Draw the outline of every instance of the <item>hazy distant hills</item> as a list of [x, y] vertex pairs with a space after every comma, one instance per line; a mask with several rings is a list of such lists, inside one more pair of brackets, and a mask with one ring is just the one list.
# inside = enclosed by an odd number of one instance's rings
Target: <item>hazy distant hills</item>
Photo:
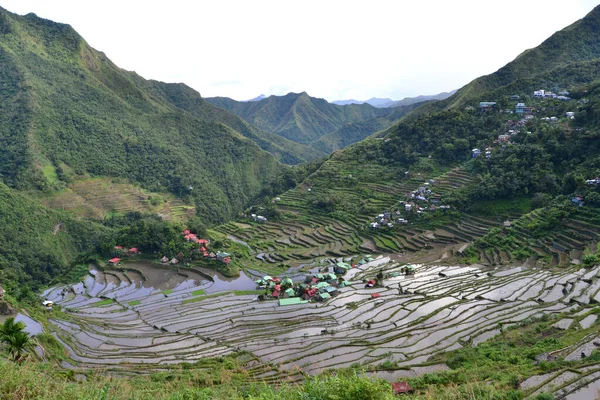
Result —
[[248, 102], [259, 101], [264, 99], [268, 97], [267, 96], [263, 94], [260, 94], [260, 95], [252, 99], [248, 100], [245, 100]]
[[349, 100], [338, 100], [330, 103], [338, 105], [361, 104], [369, 104], [375, 107], [382, 108], [387, 108], [404, 106], [427, 101], [438, 100], [442, 100], [447, 98], [454, 94], [456, 90], [449, 92], [445, 92], [434, 95], [423, 95], [415, 97], [406, 98], [397, 101], [387, 98], [379, 98], [373, 97], [364, 101], [351, 99]]

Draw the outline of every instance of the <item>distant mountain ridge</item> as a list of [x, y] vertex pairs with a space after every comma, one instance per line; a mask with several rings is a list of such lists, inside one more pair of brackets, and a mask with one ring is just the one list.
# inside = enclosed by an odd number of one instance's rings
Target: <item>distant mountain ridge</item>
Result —
[[206, 98], [207, 101], [237, 115], [250, 124], [260, 129], [305, 145], [311, 145], [320, 140], [323, 136], [337, 132], [345, 134], [346, 138], [342, 140], [327, 140], [313, 147], [321, 152], [329, 152], [340, 148], [332, 142], [347, 145], [362, 139], [390, 125], [399, 114], [403, 115], [403, 111], [374, 107], [369, 104], [352, 104], [342, 106], [330, 103], [325, 100], [309, 96], [305, 91], [301, 93], [289, 93], [283, 96], [270, 96], [261, 100], [250, 102], [241, 102], [225, 97]]
[[415, 97], [408, 97], [397, 101], [387, 98], [379, 98], [373, 97], [365, 101], [352, 99], [346, 100], [339, 100], [333, 101], [330, 103], [338, 105], [361, 104], [369, 104], [375, 107], [382, 108], [389, 108], [403, 106], [433, 100], [443, 100], [453, 95], [457, 90], [452, 90], [454, 91], [440, 93], [435, 95], [422, 95]]

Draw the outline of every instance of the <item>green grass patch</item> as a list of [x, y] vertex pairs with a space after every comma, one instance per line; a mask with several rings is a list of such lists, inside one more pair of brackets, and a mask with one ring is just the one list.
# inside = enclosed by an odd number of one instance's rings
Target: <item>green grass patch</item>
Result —
[[472, 213], [478, 215], [495, 218], [508, 218], [509, 214], [525, 214], [531, 212], [531, 197], [524, 197], [520, 197], [509, 199], [485, 200], [478, 200], [477, 202], [473, 202], [471, 209]]
[[192, 294], [194, 296], [202, 295], [206, 294], [205, 290], [201, 289], [199, 290], [193, 291]]
[[42, 170], [44, 177], [48, 183], [48, 184], [53, 185], [59, 181], [57, 173], [55, 166], [49, 163], [44, 165]]
[[103, 300], [94, 304], [96, 306], [102, 306], [109, 305], [114, 303], [114, 300], [112, 299], [106, 299], [104, 300]]
[[245, 295], [264, 294], [265, 292], [265, 290], [235, 290], [233, 291], [235, 295]]
[[169, 290], [166, 290], [162, 292], [163, 294], [163, 295], [167, 296], [173, 293], [173, 290], [171, 289], [167, 289]]
[[140, 304], [141, 302], [139, 300], [135, 300], [128, 303], [131, 306], [135, 306]]
[[218, 297], [226, 295], [232, 293], [230, 292], [220, 292], [218, 293], [210, 294], [205, 296], [193, 297], [195, 298], [187, 299], [182, 301], [182, 304], [186, 304], [201, 301], [206, 299]]

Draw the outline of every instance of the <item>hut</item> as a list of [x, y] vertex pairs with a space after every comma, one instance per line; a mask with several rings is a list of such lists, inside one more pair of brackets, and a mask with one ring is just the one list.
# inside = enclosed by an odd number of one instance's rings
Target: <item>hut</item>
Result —
[[392, 383], [392, 390], [394, 395], [405, 394], [409, 393], [413, 390], [407, 382], [396, 382]]
[[165, 256], [164, 255], [161, 259], [162, 264], [164, 265], [168, 263], [169, 261], [169, 259]]
[[108, 263], [114, 266], [119, 264], [121, 260], [121, 259], [116, 257], [114, 258], [113, 258], [109, 260], [108, 259]]

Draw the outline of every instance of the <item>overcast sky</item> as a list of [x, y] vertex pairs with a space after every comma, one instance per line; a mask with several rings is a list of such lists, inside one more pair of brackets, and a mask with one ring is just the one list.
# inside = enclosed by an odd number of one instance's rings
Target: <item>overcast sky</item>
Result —
[[262, 93], [280, 95], [289, 92], [307, 91], [310, 95], [331, 100], [355, 98], [386, 97], [396, 99], [423, 94], [433, 94], [458, 88], [481, 75], [492, 73], [528, 48], [535, 47], [552, 34], [586, 15], [600, 0], [515, 0], [493, 1], [469, 0], [369, 0], [274, 0], [147, 1], [129, 0], [0, 0], [0, 6], [18, 14], [35, 13], [41, 17], [72, 25], [93, 47], [104, 52], [120, 67], [134, 71], [146, 78], [170, 82], [183, 82], [197, 90], [205, 97], [225, 96], [240, 100], [250, 99]]

